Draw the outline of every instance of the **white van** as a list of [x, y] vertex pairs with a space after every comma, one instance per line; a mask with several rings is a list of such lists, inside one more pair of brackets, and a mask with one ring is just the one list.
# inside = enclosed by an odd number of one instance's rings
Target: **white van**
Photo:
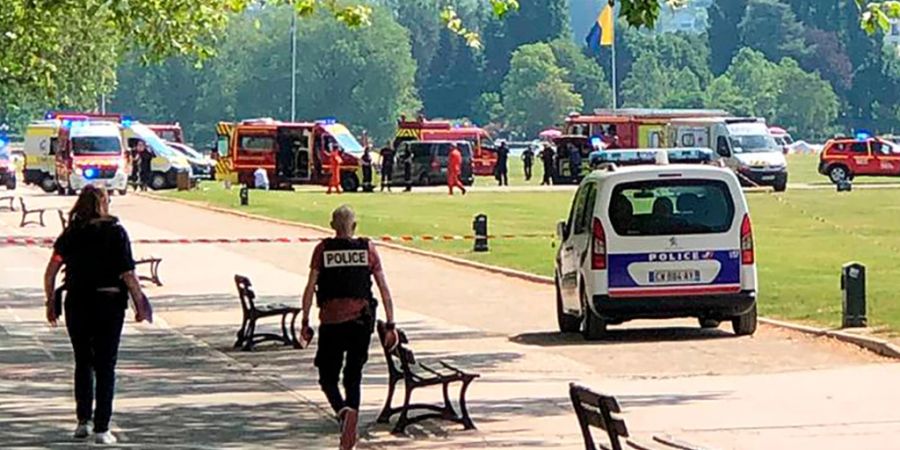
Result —
[[717, 158], [721, 159], [725, 164], [737, 173], [742, 184], [750, 186], [772, 186], [775, 191], [781, 192], [786, 190], [788, 179], [788, 169], [782, 146], [778, 145], [763, 119], [719, 117], [712, 118], [672, 119], [667, 128], [667, 147], [707, 147], [715, 149]]
[[62, 123], [57, 120], [43, 120], [31, 122], [26, 128], [24, 140], [24, 146], [25, 162], [23, 172], [23, 176], [25, 184], [32, 184], [40, 186], [46, 192], [51, 193], [57, 191], [56, 176], [56, 163], [55, 156], [58, 145], [59, 131]]
[[124, 135], [129, 148], [134, 149], [137, 140], [144, 141], [148, 149], [152, 152], [150, 188], [156, 190], [175, 188], [178, 173], [188, 172], [189, 176], [194, 176], [189, 161], [183, 154], [172, 148], [161, 139], [147, 126], [138, 122], [124, 122]]
[[[620, 167], [610, 163], [584, 178], [573, 199], [568, 219], [558, 224], [557, 233], [561, 243], [555, 262], [556, 297], [559, 328], [563, 332], [581, 331], [586, 339], [601, 339], [609, 325], [641, 318], [697, 317], [702, 327], [717, 327], [720, 321], [730, 320], [737, 335], [749, 335], [755, 333], [757, 278], [751, 223], [746, 201], [737, 178], [730, 169], [700, 164], [654, 164]], [[646, 155], [654, 150], [636, 150], [634, 155]], [[708, 156], [712, 160], [712, 151], [705, 149]]]

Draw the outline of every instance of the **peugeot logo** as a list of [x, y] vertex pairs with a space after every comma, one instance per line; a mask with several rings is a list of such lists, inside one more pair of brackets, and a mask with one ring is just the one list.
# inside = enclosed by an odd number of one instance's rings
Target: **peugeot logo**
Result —
[[679, 247], [678, 246], [678, 242], [676, 238], [675, 237], [671, 237], [669, 240], [669, 244], [671, 248]]

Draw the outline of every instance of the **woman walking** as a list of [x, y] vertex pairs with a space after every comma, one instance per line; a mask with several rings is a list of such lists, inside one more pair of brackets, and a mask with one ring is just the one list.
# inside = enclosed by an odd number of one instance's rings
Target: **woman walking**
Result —
[[90, 435], [92, 419], [96, 444], [115, 444], [116, 438], [109, 430], [115, 386], [115, 366], [129, 293], [135, 305], [135, 321], [152, 321], [152, 310], [135, 275], [130, 241], [126, 232], [115, 217], [108, 214], [109, 199], [105, 190], [88, 184], [82, 191], [69, 215], [69, 224], [55, 242], [54, 251], [45, 271], [44, 282], [47, 320], [52, 326], [56, 326], [60, 312], [55, 298], [55, 279], [61, 268], [65, 264], [65, 323], [74, 352], [76, 412], [78, 423], [74, 433], [75, 438], [84, 439]]

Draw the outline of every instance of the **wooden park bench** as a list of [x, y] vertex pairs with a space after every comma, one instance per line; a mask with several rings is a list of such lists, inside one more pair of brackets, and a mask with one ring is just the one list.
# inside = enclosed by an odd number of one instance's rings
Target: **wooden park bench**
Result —
[[[292, 345], [296, 348], [301, 348], [300, 342], [297, 338], [295, 326], [301, 308], [293, 307], [282, 304], [256, 304], [256, 296], [249, 278], [236, 274], [234, 278], [240, 300], [243, 314], [242, 324], [233, 348], [241, 348], [246, 351], [251, 351], [256, 344], [267, 341], [277, 341], [287, 345]], [[256, 324], [258, 319], [281, 316], [281, 335], [270, 333], [257, 333]], [[290, 316], [290, 325], [287, 324]]]
[[0, 196], [0, 211], [6, 211], [15, 212], [16, 210], [14, 204], [16, 197], [14, 196]]
[[[462, 371], [442, 361], [437, 361], [443, 368], [437, 370], [416, 361], [413, 351], [409, 349], [407, 335], [401, 330], [397, 330], [400, 340], [395, 349], [389, 350], [383, 345], [386, 333], [384, 321], [378, 321], [377, 330], [384, 351], [389, 373], [388, 395], [384, 406], [377, 420], [378, 423], [388, 423], [393, 415], [399, 413], [399, 419], [391, 433], [402, 434], [407, 426], [428, 419], [441, 419], [462, 424], [467, 431], [476, 428], [469, 415], [466, 404], [466, 393], [471, 382], [481, 375]], [[444, 403], [442, 406], [429, 404], [410, 404], [413, 390], [428, 386], [442, 386]], [[455, 382], [461, 383], [458, 402], [461, 415], [457, 414], [452, 405], [449, 396], [449, 385]], [[404, 383], [405, 395], [403, 405], [396, 408], [392, 407], [392, 400], [397, 384], [401, 379]], [[410, 417], [410, 412], [421, 411], [432, 411]]]
[[[20, 227], [24, 227], [31, 224], [38, 225], [45, 228], [44, 215], [48, 208], [44, 208], [28, 209], [25, 202], [24, 198], [19, 197], [22, 215], [20, 223]], [[36, 220], [28, 218], [35, 215], [39, 218]]]
[[151, 256], [138, 259], [135, 263], [136, 268], [143, 265], [149, 266], [150, 276], [138, 274], [139, 280], [151, 282], [158, 286], [162, 286], [163, 285], [159, 277], [159, 273], [158, 272], [160, 263], [162, 262], [162, 258]]
[[[703, 450], [703, 448], [668, 437], [662, 437], [654, 436], [652, 443], [641, 442], [631, 439], [624, 419], [618, 416], [622, 411], [617, 400], [612, 396], [601, 394], [574, 383], [570, 383], [570, 396], [582, 433], [586, 450], [621, 450], [625, 448], [636, 450]], [[609, 442], [609, 446], [595, 443], [590, 427], [596, 427], [606, 432]], [[623, 447], [623, 437], [624, 443], [627, 447]]]

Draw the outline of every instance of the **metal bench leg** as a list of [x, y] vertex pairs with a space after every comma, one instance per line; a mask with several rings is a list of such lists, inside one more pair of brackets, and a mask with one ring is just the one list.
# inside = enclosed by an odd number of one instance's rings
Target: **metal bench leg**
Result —
[[155, 260], [150, 263], [151, 281], [158, 286], [162, 286], [162, 284], [158, 274], [158, 270], [161, 260]]
[[470, 417], [467, 409], [466, 400], [466, 393], [469, 386], [474, 379], [475, 378], [469, 378], [464, 380], [460, 391], [459, 402], [461, 413], [461, 419], [465, 429], [470, 430], [476, 429], [476, 428]]
[[404, 403], [402, 407], [398, 421], [392, 431], [393, 434], [403, 434], [407, 425], [409, 424], [409, 420], [408, 413], [410, 406], [411, 395], [414, 388], [410, 388], [410, 384], [406, 383], [405, 386], [405, 390]]
[[253, 340], [255, 332], [256, 324], [256, 318], [251, 318], [248, 324], [248, 328], [244, 335], [244, 344], [242, 349], [245, 351], [251, 351], [253, 347]]
[[241, 327], [237, 333], [237, 339], [234, 345], [234, 348], [240, 348], [244, 342], [245, 338], [245, 333], [248, 327], [248, 319], [245, 317], [242, 321]]
[[388, 423], [392, 412], [392, 400], [396, 387], [397, 381], [398, 383], [400, 379], [396, 377], [391, 373], [389, 376], [389, 384], [387, 397], [383, 408], [376, 421], [378, 423]]
[[28, 213], [23, 207], [22, 211], [22, 215], [20, 223], [20, 228], [24, 228], [26, 225], [26, 218], [28, 214]]
[[288, 334], [287, 327], [287, 318], [290, 312], [286, 312], [282, 315], [281, 322], [281, 326], [283, 345], [290, 345], [294, 343], [290, 339]]
[[44, 216], [45, 210], [40, 210], [39, 213], [39, 222], [41, 227], [45, 227]]
[[293, 315], [290, 326], [290, 339], [293, 344], [294, 348], [301, 348], [300, 341], [298, 338], [296, 331], [296, 322], [300, 311], [295, 311]]
[[442, 386], [444, 401], [444, 410], [443, 414], [445, 419], [452, 419], [459, 418], [453, 407], [450, 401], [449, 396], [449, 388], [450, 382], [444, 382]]

